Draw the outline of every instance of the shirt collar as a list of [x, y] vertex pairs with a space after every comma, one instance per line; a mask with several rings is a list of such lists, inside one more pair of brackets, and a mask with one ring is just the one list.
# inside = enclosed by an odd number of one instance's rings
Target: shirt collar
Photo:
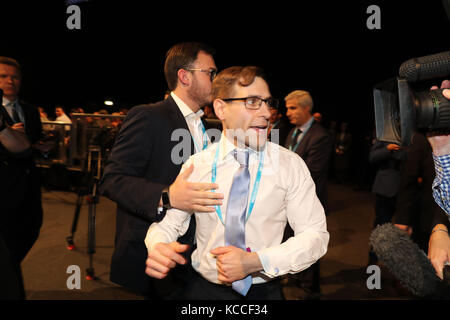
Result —
[[[218, 156], [218, 158], [220, 161], [225, 159], [233, 150], [238, 149], [234, 144], [232, 141], [231, 141], [226, 137], [224, 132], [222, 132], [218, 147], [220, 148]], [[250, 158], [258, 155], [259, 154], [257, 151], [250, 148], [245, 148], [245, 150], [249, 150], [250, 154]], [[267, 144], [264, 150], [264, 153], [267, 149]], [[268, 142], [267, 140], [266, 145]]]
[[314, 117], [311, 117], [309, 120], [300, 127], [298, 128], [303, 132], [304, 132], [309, 129], [309, 128], [312, 124], [314, 120]]
[[10, 102], [17, 103], [18, 99], [17, 99], [13, 101], [8, 100], [7, 98], [3, 96], [2, 101], [3, 106], [7, 106]]
[[195, 113], [192, 110], [187, 104], [172, 91], [170, 94], [179, 108], [185, 118], [186, 118], [194, 114], [199, 117], [203, 116], [204, 112], [200, 109]]

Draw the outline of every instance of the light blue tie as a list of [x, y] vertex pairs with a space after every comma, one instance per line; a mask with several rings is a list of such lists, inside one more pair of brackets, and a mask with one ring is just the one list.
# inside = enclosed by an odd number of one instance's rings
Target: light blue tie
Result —
[[[250, 176], [248, 167], [249, 153], [248, 151], [240, 151], [234, 150], [234, 156], [241, 166], [234, 175], [228, 202], [225, 223], [225, 240], [226, 246], [234, 246], [246, 250], [245, 233], [245, 222], [250, 182]], [[232, 288], [236, 291], [245, 296], [250, 288], [252, 281], [251, 275], [248, 275], [247, 277], [241, 280], [235, 281], [232, 284]]]
[[15, 123], [17, 123], [21, 122], [21, 120], [16, 107], [15, 102], [9, 102], [8, 106], [9, 105], [11, 107], [12, 111], [12, 118]]

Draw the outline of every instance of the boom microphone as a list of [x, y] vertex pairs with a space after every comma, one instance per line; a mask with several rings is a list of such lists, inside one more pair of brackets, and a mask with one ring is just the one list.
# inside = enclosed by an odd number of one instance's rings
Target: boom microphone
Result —
[[399, 75], [400, 77], [405, 79], [410, 82], [412, 82], [429, 79], [444, 77], [450, 74], [450, 50], [445, 52], [439, 53], [422, 57], [416, 58], [411, 59], [406, 61], [400, 66]]
[[[432, 296], [438, 297], [448, 295], [449, 291], [449, 283], [447, 279], [443, 281], [437, 276], [431, 263], [423, 251], [411, 239], [406, 232], [399, 229], [392, 224], [388, 224], [380, 225], [373, 231], [370, 237], [370, 243], [374, 251], [378, 257], [401, 283], [414, 294], [421, 297]], [[447, 275], [449, 266], [445, 266], [444, 271], [444, 276]]]

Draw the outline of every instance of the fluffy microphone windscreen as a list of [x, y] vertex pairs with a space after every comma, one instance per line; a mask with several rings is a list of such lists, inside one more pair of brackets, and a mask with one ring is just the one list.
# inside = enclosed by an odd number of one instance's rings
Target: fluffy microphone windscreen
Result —
[[392, 274], [408, 289], [414, 294], [422, 297], [434, 294], [438, 286], [439, 280], [431, 263], [424, 253], [410, 238], [407, 233], [399, 229], [392, 224], [387, 224], [381, 225], [374, 229], [370, 237], [370, 243], [379, 259], [384, 263]]

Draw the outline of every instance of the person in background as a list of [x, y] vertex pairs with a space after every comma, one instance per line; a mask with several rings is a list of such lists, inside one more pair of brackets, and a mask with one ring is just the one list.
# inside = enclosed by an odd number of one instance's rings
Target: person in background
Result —
[[[288, 123], [286, 123], [284, 118], [278, 108], [270, 108], [271, 115], [269, 119], [268, 140], [283, 146], [291, 129]], [[273, 134], [274, 130], [279, 130], [276, 136]], [[278, 137], [276, 142], [275, 137]]]
[[[373, 184], [372, 191], [375, 195], [375, 218], [373, 224], [373, 229], [380, 225], [391, 222], [393, 216], [396, 208], [397, 195], [401, 181], [401, 167], [405, 157], [405, 151], [399, 145], [382, 141], [376, 140], [371, 149], [369, 156], [369, 162], [373, 165], [377, 167], [377, 173]], [[378, 263], [378, 259], [374, 251], [369, 250], [369, 260], [368, 265], [372, 265]]]
[[[1, 157], [0, 166], [2, 181], [0, 185], [0, 201], [1, 205], [0, 226], [0, 233], [8, 250], [21, 287], [20, 297], [24, 300], [25, 294], [20, 264], [35, 243], [39, 235], [43, 216], [41, 198], [41, 182], [39, 169], [35, 165], [33, 149], [29, 152], [20, 157], [11, 154], [6, 151], [3, 144], [0, 148]], [[0, 57], [0, 88], [3, 92], [4, 120], [11, 129], [25, 134], [31, 146], [38, 142], [42, 135], [42, 129], [39, 112], [37, 108], [25, 102], [18, 97], [22, 81], [21, 67], [17, 61], [8, 57]]]
[[[316, 187], [316, 193], [327, 215], [329, 213], [328, 206], [327, 183], [328, 172], [330, 165], [332, 147], [331, 144], [332, 140], [326, 129], [319, 123], [315, 121], [312, 112], [314, 105], [313, 100], [309, 92], [302, 90], [296, 90], [287, 95], [285, 98], [287, 112], [286, 114], [291, 124], [295, 126], [291, 131], [287, 137], [285, 147], [299, 155], [305, 162], [310, 172]], [[292, 282], [306, 291], [306, 299], [319, 299], [321, 294], [320, 281], [320, 261], [318, 261], [308, 269], [297, 275], [288, 277], [288, 282]], [[285, 233], [285, 238], [290, 237], [293, 233], [292, 228], [288, 226]]]

